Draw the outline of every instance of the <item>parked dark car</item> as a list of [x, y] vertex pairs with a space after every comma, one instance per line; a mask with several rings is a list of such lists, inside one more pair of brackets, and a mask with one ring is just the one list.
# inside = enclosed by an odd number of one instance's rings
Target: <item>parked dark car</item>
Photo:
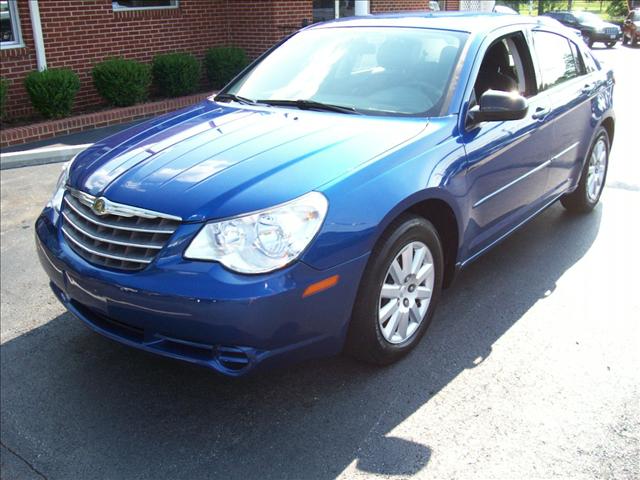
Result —
[[599, 16], [591, 12], [573, 11], [554, 11], [543, 14], [559, 21], [564, 25], [581, 31], [584, 40], [590, 48], [594, 43], [599, 42], [605, 43], [608, 48], [612, 48], [622, 36], [622, 32], [619, 26], [602, 20]]
[[625, 20], [623, 27], [623, 37], [622, 41], [624, 45], [630, 42], [633, 46], [637, 46], [640, 41], [640, 9], [637, 9], [630, 12]]
[[217, 94], [196, 105], [134, 126], [89, 147], [65, 167], [52, 197], [35, 224], [37, 250], [55, 295], [73, 314], [98, 333], [140, 349], [206, 366], [226, 375], [240, 376], [266, 366], [337, 353], [344, 349], [359, 359], [383, 365], [400, 359], [418, 344], [431, 322], [441, 293], [460, 271], [558, 200], [572, 213], [592, 212], [603, 190], [614, 131], [613, 72], [600, 66], [584, 43], [564, 28], [544, 20], [516, 15], [413, 13], [350, 18], [307, 27], [264, 54]]

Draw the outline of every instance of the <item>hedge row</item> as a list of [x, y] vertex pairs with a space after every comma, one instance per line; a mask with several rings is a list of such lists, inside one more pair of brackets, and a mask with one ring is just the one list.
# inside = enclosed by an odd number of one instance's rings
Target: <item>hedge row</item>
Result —
[[[118, 107], [129, 106], [147, 100], [152, 83], [163, 97], [176, 97], [191, 94], [198, 90], [200, 84], [201, 66], [196, 57], [188, 53], [170, 53], [156, 56], [151, 65], [121, 58], [111, 58], [97, 64], [92, 71], [93, 84], [98, 92], [109, 105]], [[34, 108], [45, 118], [61, 118], [70, 114], [76, 94], [80, 87], [78, 76], [70, 69], [60, 68], [30, 73], [25, 80], [25, 86]], [[209, 83], [213, 88], [218, 89], [224, 86], [248, 64], [247, 56], [243, 49], [235, 47], [217, 47], [208, 50], [205, 55], [204, 66]], [[7, 89], [7, 83], [0, 79], [0, 114], [1, 116]]]

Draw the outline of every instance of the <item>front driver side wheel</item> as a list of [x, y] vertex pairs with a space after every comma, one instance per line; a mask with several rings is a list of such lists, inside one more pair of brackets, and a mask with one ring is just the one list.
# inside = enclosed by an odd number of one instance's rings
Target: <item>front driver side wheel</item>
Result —
[[404, 214], [390, 226], [374, 248], [360, 285], [347, 337], [346, 351], [358, 359], [381, 365], [390, 364], [401, 358], [417, 345], [430, 323], [441, 291], [443, 278], [443, 251], [437, 231], [431, 223], [422, 217]]
[[597, 132], [585, 162], [577, 188], [572, 193], [564, 195], [561, 199], [562, 205], [568, 210], [574, 212], [583, 213], [591, 211], [599, 201], [606, 179], [608, 165], [610, 146], [610, 141], [606, 129], [600, 127]]

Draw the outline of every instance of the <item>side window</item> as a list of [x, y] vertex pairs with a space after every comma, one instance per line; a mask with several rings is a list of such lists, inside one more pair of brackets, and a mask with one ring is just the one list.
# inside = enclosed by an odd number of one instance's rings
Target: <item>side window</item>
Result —
[[490, 89], [510, 92], [515, 91], [525, 96], [530, 96], [536, 93], [532, 82], [533, 74], [533, 68], [529, 52], [522, 33], [516, 33], [501, 38], [493, 42], [486, 52], [482, 61], [474, 87], [475, 98], [479, 99], [483, 93]]
[[593, 57], [590, 52], [582, 50], [582, 56], [585, 66], [587, 72], [590, 73], [598, 70], [599, 69], [598, 65]]
[[579, 49], [575, 43], [570, 41], [569, 44], [576, 64], [578, 75], [584, 75], [587, 71], [586, 67]]
[[547, 32], [541, 31], [533, 31], [534, 43], [541, 74], [539, 89], [542, 91], [553, 87], [578, 76], [578, 67], [568, 40], [562, 36]]

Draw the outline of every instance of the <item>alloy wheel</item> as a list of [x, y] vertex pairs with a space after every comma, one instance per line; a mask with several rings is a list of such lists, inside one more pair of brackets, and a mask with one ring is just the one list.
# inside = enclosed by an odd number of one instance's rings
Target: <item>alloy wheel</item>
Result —
[[386, 341], [393, 344], [399, 344], [406, 341], [414, 335], [424, 318], [430, 303], [435, 277], [434, 262], [432, 254], [428, 247], [422, 242], [414, 241], [404, 247], [393, 260], [386, 274], [379, 297], [379, 310], [378, 319], [380, 330]]
[[607, 146], [604, 138], [599, 138], [592, 151], [589, 162], [587, 181], [587, 189], [586, 189], [588, 200], [591, 202], [595, 202], [598, 198], [603, 187], [607, 165]]

